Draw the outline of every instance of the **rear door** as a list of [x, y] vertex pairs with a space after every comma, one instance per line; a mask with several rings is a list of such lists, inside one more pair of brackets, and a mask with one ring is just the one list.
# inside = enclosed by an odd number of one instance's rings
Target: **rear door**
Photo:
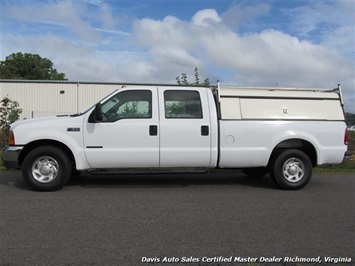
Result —
[[158, 87], [160, 118], [160, 167], [209, 167], [211, 164], [211, 126], [206, 88], [178, 88]]

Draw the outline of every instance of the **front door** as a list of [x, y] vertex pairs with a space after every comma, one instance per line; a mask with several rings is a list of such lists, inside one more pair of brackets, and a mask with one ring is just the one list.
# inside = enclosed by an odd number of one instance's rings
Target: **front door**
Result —
[[85, 152], [88, 163], [93, 168], [123, 168], [146, 167], [159, 167], [159, 134], [158, 136], [159, 123], [157, 103], [158, 99], [156, 88], [132, 89], [128, 89], [120, 91], [102, 103], [103, 122], [88, 122], [89, 118], [88, 113], [84, 133], [84, 138]]

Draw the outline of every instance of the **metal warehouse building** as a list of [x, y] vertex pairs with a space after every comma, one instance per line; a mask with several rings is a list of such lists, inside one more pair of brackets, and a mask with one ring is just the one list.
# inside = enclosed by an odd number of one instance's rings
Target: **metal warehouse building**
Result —
[[[42, 81], [20, 80], [0, 80], [0, 95], [1, 99], [7, 97], [14, 101], [18, 102], [23, 111], [19, 119], [25, 119], [37, 117], [79, 113], [85, 111], [111, 92], [122, 87], [127, 85], [120, 83], [109, 83], [103, 82], [99, 83], [60, 81]], [[127, 86], [135, 85], [139, 85], [143, 86], [143, 84], [130, 84]]]

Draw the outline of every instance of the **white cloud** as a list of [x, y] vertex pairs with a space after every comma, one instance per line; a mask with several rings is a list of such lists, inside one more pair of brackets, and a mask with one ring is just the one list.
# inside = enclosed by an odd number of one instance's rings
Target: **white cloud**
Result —
[[307, 85], [306, 82], [323, 85], [336, 73], [343, 77], [349, 75], [349, 62], [331, 49], [305, 41], [279, 31], [268, 30], [250, 35], [241, 36], [223, 25], [210, 24], [206, 25], [212, 21], [220, 23], [221, 21], [215, 11], [203, 10], [195, 15], [190, 23], [169, 17], [161, 21], [144, 19], [136, 22], [133, 34], [140, 44], [148, 47], [154, 59], [152, 63], [166, 59], [178, 62], [185, 61], [187, 66], [194, 64], [205, 63], [219, 67], [226, 67], [234, 69], [236, 73], [243, 73], [243, 79], [238, 82], [251, 82], [261, 85], [266, 82], [274, 84], [278, 83]]
[[190, 47], [194, 39], [190, 34], [189, 29], [191, 25], [187, 22], [182, 21], [175, 17], [171, 16], [167, 16], [162, 20], [156, 20], [145, 18], [140, 20], [136, 20], [133, 25], [133, 41], [143, 46], [151, 47], [158, 46], [167, 46], [186, 47]]
[[102, 4], [100, 8], [99, 20], [101, 20], [103, 28], [109, 30], [114, 30], [115, 26], [119, 23], [119, 18], [116, 17], [113, 12], [114, 12], [109, 5], [105, 4]]
[[346, 54], [352, 54], [354, 57], [354, 47], [355, 37], [354, 33], [355, 23], [355, 1], [340, 1], [326, 2], [316, 1], [311, 4], [283, 11], [290, 17], [290, 31], [293, 32], [302, 38], [312, 39], [312, 40], [330, 48], [335, 48], [339, 53]]
[[[17, 51], [37, 53], [52, 60], [59, 71], [65, 73], [70, 80], [87, 81], [119, 81], [126, 82], [175, 83], [175, 77], [184, 72], [193, 80], [193, 70], [195, 66], [199, 68], [202, 80], [208, 76], [213, 84], [218, 78], [223, 83], [269, 86], [324, 87], [334, 87], [341, 82], [345, 91], [347, 109], [355, 113], [355, 106], [350, 105], [355, 99], [354, 91], [355, 77], [354, 66], [354, 25], [341, 18], [340, 22], [332, 18], [327, 18], [315, 13], [315, 5], [289, 11], [290, 24], [298, 29], [288, 32], [265, 27], [262, 31], [238, 32], [240, 26], [270, 12], [271, 6], [267, 4], [260, 4], [242, 7], [235, 5], [221, 15], [214, 9], [205, 9], [198, 11], [188, 20], [182, 20], [173, 16], [167, 16], [161, 20], [149, 18], [136, 19], [132, 24], [130, 31], [122, 31], [118, 26], [119, 22], [115, 17], [113, 8], [100, 2], [88, 0], [97, 6], [97, 12], [73, 1], [49, 2], [45, 4], [27, 5], [7, 8], [7, 14], [14, 20], [33, 23], [40, 26], [47, 23], [63, 27], [72, 33], [69, 37], [61, 32], [38, 32], [34, 35], [24, 34], [16, 34], [10, 31], [3, 33], [3, 54], [8, 55]], [[317, 30], [317, 42], [308, 37]], [[348, 15], [353, 14], [346, 10], [346, 4], [341, 4], [341, 9]], [[330, 9], [325, 5], [318, 5], [319, 9]], [[335, 26], [327, 28], [325, 24]]]
[[[228, 69], [236, 74], [227, 78], [228, 82], [248, 85], [275, 86], [318, 87], [336, 87], [338, 83], [343, 83], [346, 97], [350, 98], [354, 89], [353, 84], [353, 78], [352, 60], [346, 57], [332, 47], [328, 47], [320, 43], [316, 44], [277, 30], [268, 29], [258, 33], [240, 35], [227, 26], [215, 10], [201, 10], [195, 14], [190, 22], [183, 21], [173, 17], [167, 17], [162, 20], [143, 19], [136, 21], [133, 33], [134, 38], [139, 41], [141, 45], [148, 48], [149, 54], [145, 62], [152, 65], [151, 76], [159, 78], [156, 72], [163, 68], [166, 73], [170, 68], [172, 73], [176, 70], [176, 66], [179, 62], [181, 67], [185, 64], [185, 69], [193, 69], [193, 66], [208, 67], [211, 72], [217, 68]], [[264, 13], [269, 9], [264, 5], [259, 12]]]
[[100, 42], [100, 35], [94, 30], [92, 28], [89, 21], [81, 18], [81, 15], [87, 11], [84, 5], [80, 4], [80, 2], [70, 1], [59, 1], [57, 2], [52, 2], [40, 4], [41, 3], [30, 3], [18, 5], [9, 5], [5, 7], [7, 16], [12, 17], [12, 19], [16, 19], [21, 22], [25, 22], [34, 23], [38, 27], [48, 24], [63, 27], [85, 40], [92, 42]]
[[87, 3], [90, 4], [97, 6], [101, 5], [102, 4], [102, 0], [82, 0], [82, 1]]
[[263, 4], [258, 4], [250, 6], [242, 6], [234, 4], [225, 12], [221, 15], [225, 24], [232, 28], [232, 29], [237, 28], [242, 24], [251, 23], [255, 19], [260, 16], [265, 15], [269, 13], [271, 8], [270, 4], [269, 4], [261, 3]]
[[203, 9], [205, 10], [198, 11], [192, 18], [192, 23], [196, 25], [204, 27], [208, 27], [212, 26], [221, 22], [222, 20], [216, 11], [217, 10], [211, 9]]

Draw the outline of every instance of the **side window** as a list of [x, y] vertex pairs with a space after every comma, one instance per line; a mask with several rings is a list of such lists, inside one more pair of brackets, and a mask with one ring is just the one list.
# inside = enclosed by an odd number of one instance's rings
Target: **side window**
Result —
[[203, 118], [202, 112], [202, 108], [201, 104], [200, 95], [198, 91], [173, 90], [167, 90], [164, 92], [165, 110], [165, 118], [176, 118], [180, 119], [197, 118]]
[[111, 122], [126, 118], [152, 118], [152, 95], [151, 91], [147, 90], [135, 90], [129, 91], [129, 90], [117, 94], [113, 96], [108, 100], [102, 104], [102, 110], [104, 118], [104, 121]]

